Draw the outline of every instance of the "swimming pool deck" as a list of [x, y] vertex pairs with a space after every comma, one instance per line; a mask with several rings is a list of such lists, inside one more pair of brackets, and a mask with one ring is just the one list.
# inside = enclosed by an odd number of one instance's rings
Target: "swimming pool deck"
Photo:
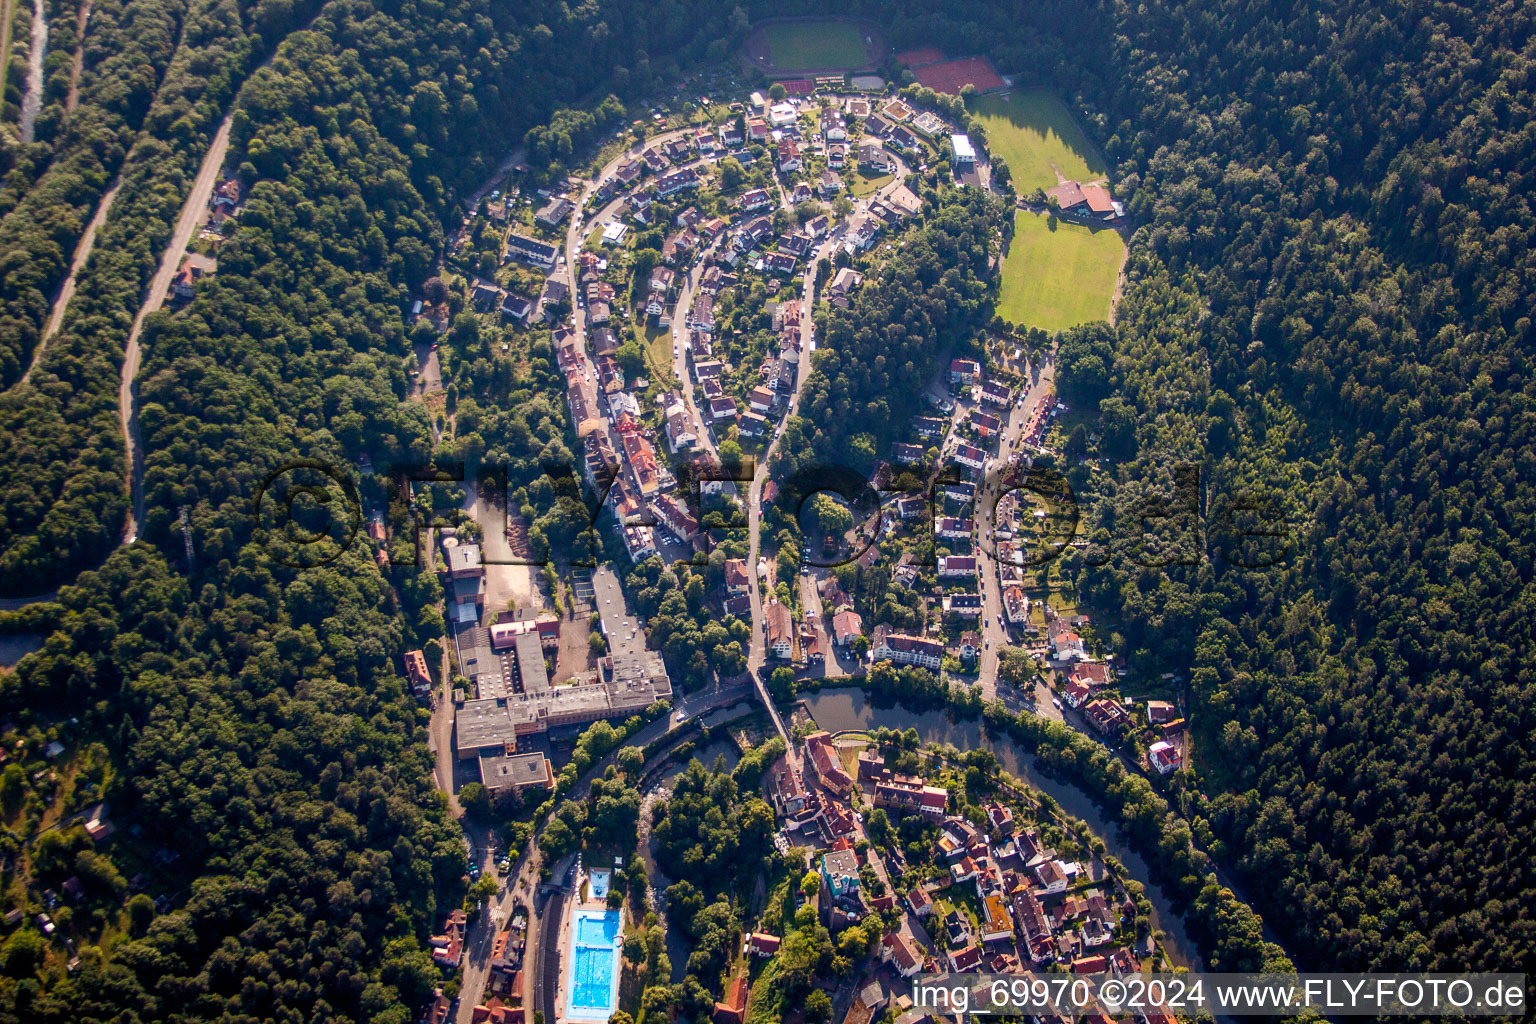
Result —
[[[618, 1006], [618, 993], [622, 960], [623, 925], [621, 912], [607, 909], [601, 902], [589, 899], [584, 905], [573, 909], [566, 921], [561, 947], [568, 961], [561, 973], [562, 989], [557, 1004], [560, 1020], [583, 1024], [605, 1024]], [[606, 987], [593, 975], [605, 970], [607, 974]]]

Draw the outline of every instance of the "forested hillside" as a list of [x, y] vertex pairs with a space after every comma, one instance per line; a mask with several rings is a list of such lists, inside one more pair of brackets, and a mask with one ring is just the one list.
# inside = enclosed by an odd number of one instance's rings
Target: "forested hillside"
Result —
[[[253, 11], [231, 0], [114, 4], [93, 5], [85, 46], [78, 105], [67, 113], [56, 99], [39, 115], [40, 140], [4, 153], [10, 169], [0, 190], [0, 249], [6, 253], [0, 284], [0, 386], [0, 448], [8, 454], [0, 466], [0, 584], [6, 593], [36, 593], [100, 562], [122, 534], [127, 505], [125, 448], [118, 416], [119, 373], [126, 336], [215, 126], [266, 43], [245, 24]], [[45, 325], [79, 239], [116, 182], [115, 195], [55, 336], [39, 355]], [[255, 14], [255, 25], [278, 38], [304, 11], [297, 6]], [[16, 383], [35, 359], [35, 370], [24, 383]]]
[[[334, 3], [244, 90], [230, 157], [255, 187], [238, 232], [221, 248], [219, 274], [185, 311], [150, 318], [141, 386], [152, 543], [117, 549], [50, 605], [32, 606], [25, 618], [59, 626], [41, 653], [7, 676], [0, 702], [8, 715], [73, 717], [110, 747], [113, 820], [177, 851], [185, 888], [151, 919], [104, 917], [98, 933], [112, 951], [84, 944], [77, 974], [42, 966], [30, 939], [0, 957], [0, 1022], [214, 1019], [408, 1022], [434, 973], [423, 950], [445, 907], [458, 905], [463, 846], [432, 785], [424, 732], [395, 669], [399, 651], [423, 639], [400, 609], [421, 602], [416, 580], [403, 580], [404, 604], [361, 543], [333, 565], [302, 571], [282, 566], [252, 537], [251, 494], [270, 470], [295, 457], [389, 457], [432, 450], [426, 414], [405, 400], [405, 310], [436, 260], [459, 196], [559, 105], [649, 91], [680, 55], [730, 37], [726, 16], [693, 6], [503, 5], [471, 1], [442, 5]], [[554, 387], [548, 345], [535, 345], [526, 375], [492, 391], [502, 409], [478, 418], [478, 442], [531, 464], [546, 444], [564, 445], [563, 421], [540, 395]], [[112, 387], [127, 323], [120, 311], [86, 320], [74, 349], [100, 361]], [[473, 379], [489, 364], [487, 340], [456, 326], [443, 346]], [[97, 263], [147, 277], [155, 235], [128, 238]], [[178, 504], [188, 505], [200, 562], [195, 573], [178, 564], [182, 541], [168, 530]], [[174, 215], [185, 185], [163, 189], [154, 212]], [[185, 167], [182, 148], [156, 142], [171, 170]], [[204, 103], [198, 124], [216, 124], [221, 106]], [[68, 840], [89, 854], [91, 842], [76, 828]], [[653, 70], [643, 51], [672, 55]], [[100, 499], [83, 500], [107, 525]]]
[[1207, 520], [1249, 491], [1278, 499], [1292, 535], [1293, 555], [1271, 571], [1237, 570], [1212, 545], [1201, 567], [1146, 570], [1119, 556], [1081, 576], [1093, 604], [1111, 615], [1135, 666], [1189, 674], [1206, 793], [1195, 801], [1301, 960], [1334, 968], [1509, 968], [1533, 965], [1536, 717], [1530, 661], [1536, 612], [1536, 486], [1529, 298], [1536, 275], [1536, 217], [1527, 198], [1536, 168], [1531, 11], [1516, 5], [1423, 4], [1393, 7], [1350, 3], [1101, 5], [1078, 20], [1071, 42], [1026, 65], [1014, 63], [1049, 40], [988, 45], [1025, 5], [968, 9], [967, 21], [949, 27], [918, 14], [906, 31], [996, 53], [1007, 68], [1028, 67], [1080, 101], [1140, 224], [1104, 385], [1117, 424], [1128, 405], [1138, 419], [1134, 440], [1117, 452], [1118, 510], [1165, 481], [1173, 460], [1201, 461]]
[[[306, 33], [298, 6], [97, 1], [78, 110], [45, 107], [36, 144], [8, 152], [0, 192], [0, 385], [21, 377], [78, 236], [115, 174], [125, 189], [58, 336], [29, 382], [0, 396], [0, 569], [10, 590], [42, 589], [85, 565], [105, 564], [29, 614], [59, 629], [0, 693], [7, 715], [76, 716], [111, 749], [113, 814], [178, 848], [187, 884], [166, 914], [102, 926], [111, 954], [83, 945], [79, 973], [46, 972], [21, 944], [0, 959], [0, 1022], [273, 1019], [405, 1021], [426, 977], [421, 943], [457, 893], [458, 835], [432, 791], [422, 732], [391, 663], [420, 627], [362, 549], [323, 569], [290, 570], [251, 540], [250, 493], [270, 469], [291, 458], [430, 451], [427, 417], [405, 400], [403, 312], [439, 253], [458, 198], [555, 109], [642, 96], [697, 56], [724, 57], [752, 13], [703, 3], [331, 3]], [[1284, 505], [1295, 551], [1279, 568], [1256, 573], [1209, 556], [1198, 568], [1141, 569], [1120, 558], [1076, 571], [1138, 670], [1189, 676], [1202, 788], [1176, 797], [1199, 833], [1238, 864], [1303, 966], [1531, 968], [1536, 945], [1532, 586], [1536, 549], [1530, 318], [1534, 254], [1531, 15], [1517, 6], [1218, 3], [863, 5], [898, 42], [985, 53], [1081, 107], [1139, 224], [1116, 331], [1085, 333], [1075, 352], [1100, 344], [1097, 377], [1063, 366], [1065, 389], [1113, 414], [1117, 487], [1089, 525], [1105, 527], [1176, 458], [1202, 462], [1208, 496], [1262, 489]], [[794, 458], [842, 444], [882, 452], [905, 396], [946, 342], [986, 319], [987, 209], [959, 198], [912, 232], [892, 268], [828, 325], [811, 392], [785, 446]], [[247, 215], [191, 309], [149, 323], [142, 391], [151, 513], [144, 544], [113, 551], [126, 502], [115, 402], [122, 339], [205, 141], [251, 67], [284, 36], [279, 59], [245, 90], [232, 156], [254, 188]], [[500, 389], [505, 408], [474, 418], [480, 444], [530, 464], [563, 419], [536, 397], [550, 383], [548, 346], [535, 346], [527, 374]], [[574, 150], [581, 119], [567, 116], [529, 139], [542, 155]], [[186, 503], [201, 564], [186, 573], [170, 522]], [[491, 365], [480, 339], [456, 331], [444, 347], [474, 369]]]
[[940, 354], [991, 318], [989, 261], [997, 252], [996, 225], [1001, 205], [996, 198], [975, 190], [949, 190], [924, 196], [929, 212], [924, 223], [903, 237], [895, 254], [882, 262], [847, 310], [832, 309], [818, 332], [825, 339], [805, 388], [803, 415], [790, 420], [783, 447], [787, 460], [786, 475], [816, 457], [839, 451], [855, 468], [869, 468], [903, 430], [915, 408], [916, 396], [933, 372]]

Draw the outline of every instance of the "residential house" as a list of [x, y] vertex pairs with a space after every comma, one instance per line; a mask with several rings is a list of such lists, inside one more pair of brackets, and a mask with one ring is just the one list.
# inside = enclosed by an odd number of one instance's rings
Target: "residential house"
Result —
[[951, 457], [955, 463], [975, 472], [982, 472], [985, 468], [987, 455], [984, 451], [969, 444], [961, 443], [956, 445]]
[[748, 213], [771, 208], [773, 204], [772, 198], [767, 190], [758, 188], [747, 191], [740, 197], [739, 204], [741, 211]]
[[1062, 215], [1085, 220], [1112, 221], [1121, 214], [1119, 206], [1113, 199], [1108, 189], [1098, 184], [1081, 184], [1075, 181], [1066, 181], [1047, 191], [1047, 196], [1054, 199]]
[[940, 668], [943, 652], [943, 645], [940, 641], [917, 636], [895, 633], [889, 624], [883, 624], [874, 631], [871, 644], [871, 653], [874, 661], [887, 660], [900, 664], [913, 664], [934, 670]]
[[803, 657], [806, 663], [811, 666], [817, 666], [825, 663], [826, 655], [826, 643], [819, 625], [815, 623], [802, 627], [800, 635], [800, 644]]
[[860, 288], [864, 281], [864, 275], [849, 267], [839, 268], [826, 289], [829, 298], [849, 296]]
[[1083, 641], [1077, 632], [1063, 619], [1058, 617], [1052, 621], [1048, 629], [1048, 647], [1052, 658], [1058, 661], [1085, 661], [1088, 657]]
[[552, 230], [556, 228], [571, 215], [575, 207], [567, 198], [557, 196], [535, 213], [535, 223]]
[[199, 253], [190, 253], [185, 255], [177, 274], [173, 280], [171, 288], [174, 297], [180, 300], [190, 300], [195, 293], [196, 283], [204, 277], [214, 275], [217, 265], [213, 258]]
[[977, 560], [975, 556], [946, 556], [939, 558], [938, 577], [942, 579], [957, 579], [974, 577], [977, 570]]
[[841, 796], [845, 797], [851, 792], [853, 781], [846, 772], [828, 732], [822, 731], [806, 736], [804, 743], [807, 756], [806, 763], [824, 786]]
[[674, 495], [666, 494], [658, 497], [651, 502], [649, 508], [656, 521], [677, 539], [680, 543], [687, 544], [691, 543], [698, 532], [698, 522]]
[[968, 518], [941, 517], [936, 524], [936, 532], [939, 537], [949, 540], [969, 540], [973, 532], [973, 520]]
[[727, 559], [724, 564], [725, 584], [728, 594], [735, 595], [745, 595], [750, 593], [750, 581], [745, 559]]
[[712, 1020], [714, 1024], [743, 1024], [748, 1004], [749, 991], [747, 978], [738, 974], [728, 982], [720, 1000], [715, 1002]]
[[690, 228], [685, 228], [669, 236], [664, 240], [661, 252], [663, 262], [672, 267], [681, 266], [689, 261], [699, 244], [699, 236]]
[[724, 420], [734, 420], [739, 412], [735, 399], [727, 397], [719, 397], [709, 400], [709, 409], [712, 422], [718, 423]]
[[901, 977], [907, 978], [919, 972], [923, 965], [923, 959], [918, 950], [901, 931], [887, 933], [882, 939], [881, 955], [883, 959], [887, 960]]
[[858, 162], [860, 169], [873, 174], [880, 175], [891, 173], [892, 169], [891, 159], [879, 142], [869, 139], [858, 146]]
[[1130, 720], [1129, 715], [1124, 707], [1119, 702], [1105, 698], [1088, 701], [1083, 708], [1084, 716], [1097, 731], [1107, 736], [1117, 735]]
[[942, 436], [947, 421], [937, 417], [926, 417], [921, 416], [913, 418], [913, 428], [920, 437], [927, 439], [936, 439]]
[[796, 173], [803, 169], [803, 161], [798, 143], [794, 139], [785, 138], [778, 144], [778, 166], [780, 173]]
[[980, 936], [983, 943], [1011, 940], [1014, 932], [1014, 924], [1005, 901], [998, 893], [988, 893], [982, 902], [983, 913], [980, 924]]
[[[1109, 676], [1108, 666], [1101, 662], [1080, 662], [1072, 665], [1067, 674], [1069, 683], [1079, 683], [1083, 685], [1087, 692], [1095, 691], [1108, 686], [1110, 681]], [[1172, 705], [1166, 705], [1170, 710]], [[1149, 701], [1149, 714], [1151, 709]]]
[[687, 326], [690, 330], [709, 334], [713, 334], [714, 324], [714, 297], [706, 293], [697, 295], [692, 303], [688, 316]]
[[809, 796], [795, 771], [784, 761], [770, 774], [769, 789], [770, 799], [779, 815], [785, 817], [796, 815], [806, 807]]
[[969, 415], [969, 424], [981, 439], [989, 440], [999, 435], [1001, 428], [1001, 423], [998, 417], [974, 409]]
[[1151, 745], [1148, 752], [1149, 762], [1161, 775], [1166, 775], [1179, 769], [1182, 765], [1182, 754], [1179, 748], [1165, 741], [1160, 740]]
[[742, 414], [738, 421], [738, 433], [744, 436], [758, 437], [766, 435], [769, 428], [769, 422], [765, 416], [755, 411], [749, 411]]
[[834, 639], [835, 645], [846, 652], [855, 638], [862, 635], [862, 619], [858, 613], [850, 609], [846, 609], [835, 613], [832, 620]]
[[1005, 385], [992, 381], [981, 382], [977, 387], [977, 396], [982, 403], [1001, 408], [1005, 408], [1012, 402], [1012, 391]]
[[405, 652], [404, 661], [407, 678], [414, 692], [419, 694], [430, 691], [433, 684], [428, 669], [423, 650], [418, 649]]
[[982, 600], [979, 594], [966, 593], [944, 594], [942, 605], [944, 613], [948, 615], [953, 615], [963, 619], [975, 619], [980, 617], [982, 609]]
[[1056, 894], [1065, 892], [1068, 884], [1067, 876], [1060, 862], [1056, 860], [1049, 860], [1038, 865], [1033, 869], [1039, 891], [1046, 895]]
[[556, 246], [531, 237], [515, 233], [510, 233], [507, 240], [507, 250], [510, 256], [528, 263], [546, 268], [553, 267], [559, 251]]
[[528, 299], [520, 295], [508, 294], [503, 299], [501, 305], [501, 313], [505, 318], [520, 322], [526, 322], [533, 309], [533, 303]]
[[951, 360], [949, 375], [951, 384], [974, 385], [979, 381], [982, 371], [980, 364], [976, 360], [965, 358], [955, 358]]
[[972, 972], [978, 970], [982, 962], [982, 953], [979, 946], [973, 944], [958, 950], [950, 950], [948, 956], [952, 969], [956, 972]]
[[765, 641], [769, 655], [779, 659], [787, 659], [791, 656], [793, 647], [793, 619], [789, 608], [776, 600], [770, 600], [763, 607]]
[[858, 857], [852, 849], [833, 851], [823, 855], [820, 868], [824, 888], [831, 897], [849, 895], [858, 891], [860, 885]]
[[700, 182], [695, 172], [690, 168], [687, 168], [659, 177], [654, 184], [655, 192], [658, 198], [665, 198], [686, 190], [697, 188]]
[[874, 786], [873, 801], [874, 806], [892, 811], [898, 816], [915, 814], [932, 821], [941, 820], [945, 815], [949, 793], [942, 788], [925, 785], [919, 780], [910, 780], [903, 777], [894, 777], [889, 780], [877, 781]]
[[784, 253], [775, 251], [764, 254], [762, 259], [764, 268], [771, 273], [787, 276], [793, 275], [796, 262], [794, 258]]
[[761, 932], [751, 932], [748, 936], [746, 943], [746, 951], [752, 956], [764, 958], [770, 958], [778, 953], [781, 943], [780, 937]]

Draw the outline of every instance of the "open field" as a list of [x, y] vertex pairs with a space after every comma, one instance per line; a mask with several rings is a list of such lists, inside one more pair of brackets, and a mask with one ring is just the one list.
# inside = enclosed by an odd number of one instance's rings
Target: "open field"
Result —
[[1037, 187], [1045, 190], [1058, 184], [1057, 173], [1068, 179], [1093, 182], [1108, 172], [1093, 147], [1066, 107], [1050, 91], [1035, 89], [981, 97], [975, 101], [975, 112], [985, 126], [991, 152], [1005, 160], [1011, 172], [1015, 188], [1023, 196]]
[[1006, 83], [998, 74], [990, 59], [983, 56], [964, 58], [932, 64], [916, 69], [914, 73], [918, 83], [937, 92], [958, 95], [966, 85], [971, 85], [979, 92], [985, 93], [1006, 87]]
[[852, 195], [857, 198], [861, 198], [873, 194], [894, 180], [894, 175], [867, 176], [864, 172], [855, 169], [847, 178]]
[[1116, 231], [1073, 224], [1053, 217], [1020, 211], [1015, 216], [1015, 233], [1002, 269], [1002, 287], [997, 312], [1009, 322], [1053, 331], [1109, 317], [1118, 272], [1125, 253], [1125, 245]]
[[769, 25], [766, 29], [772, 64], [780, 70], [863, 67], [868, 62], [864, 40], [857, 24], [841, 21], [784, 23]]

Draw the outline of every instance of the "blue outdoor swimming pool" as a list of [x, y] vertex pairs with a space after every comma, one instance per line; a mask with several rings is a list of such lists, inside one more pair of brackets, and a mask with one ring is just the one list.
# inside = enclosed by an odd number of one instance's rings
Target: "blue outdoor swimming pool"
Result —
[[619, 942], [621, 923], [620, 912], [577, 910], [572, 925], [566, 1016], [567, 1020], [592, 1020], [606, 1022], [616, 1007], [620, 969]]

